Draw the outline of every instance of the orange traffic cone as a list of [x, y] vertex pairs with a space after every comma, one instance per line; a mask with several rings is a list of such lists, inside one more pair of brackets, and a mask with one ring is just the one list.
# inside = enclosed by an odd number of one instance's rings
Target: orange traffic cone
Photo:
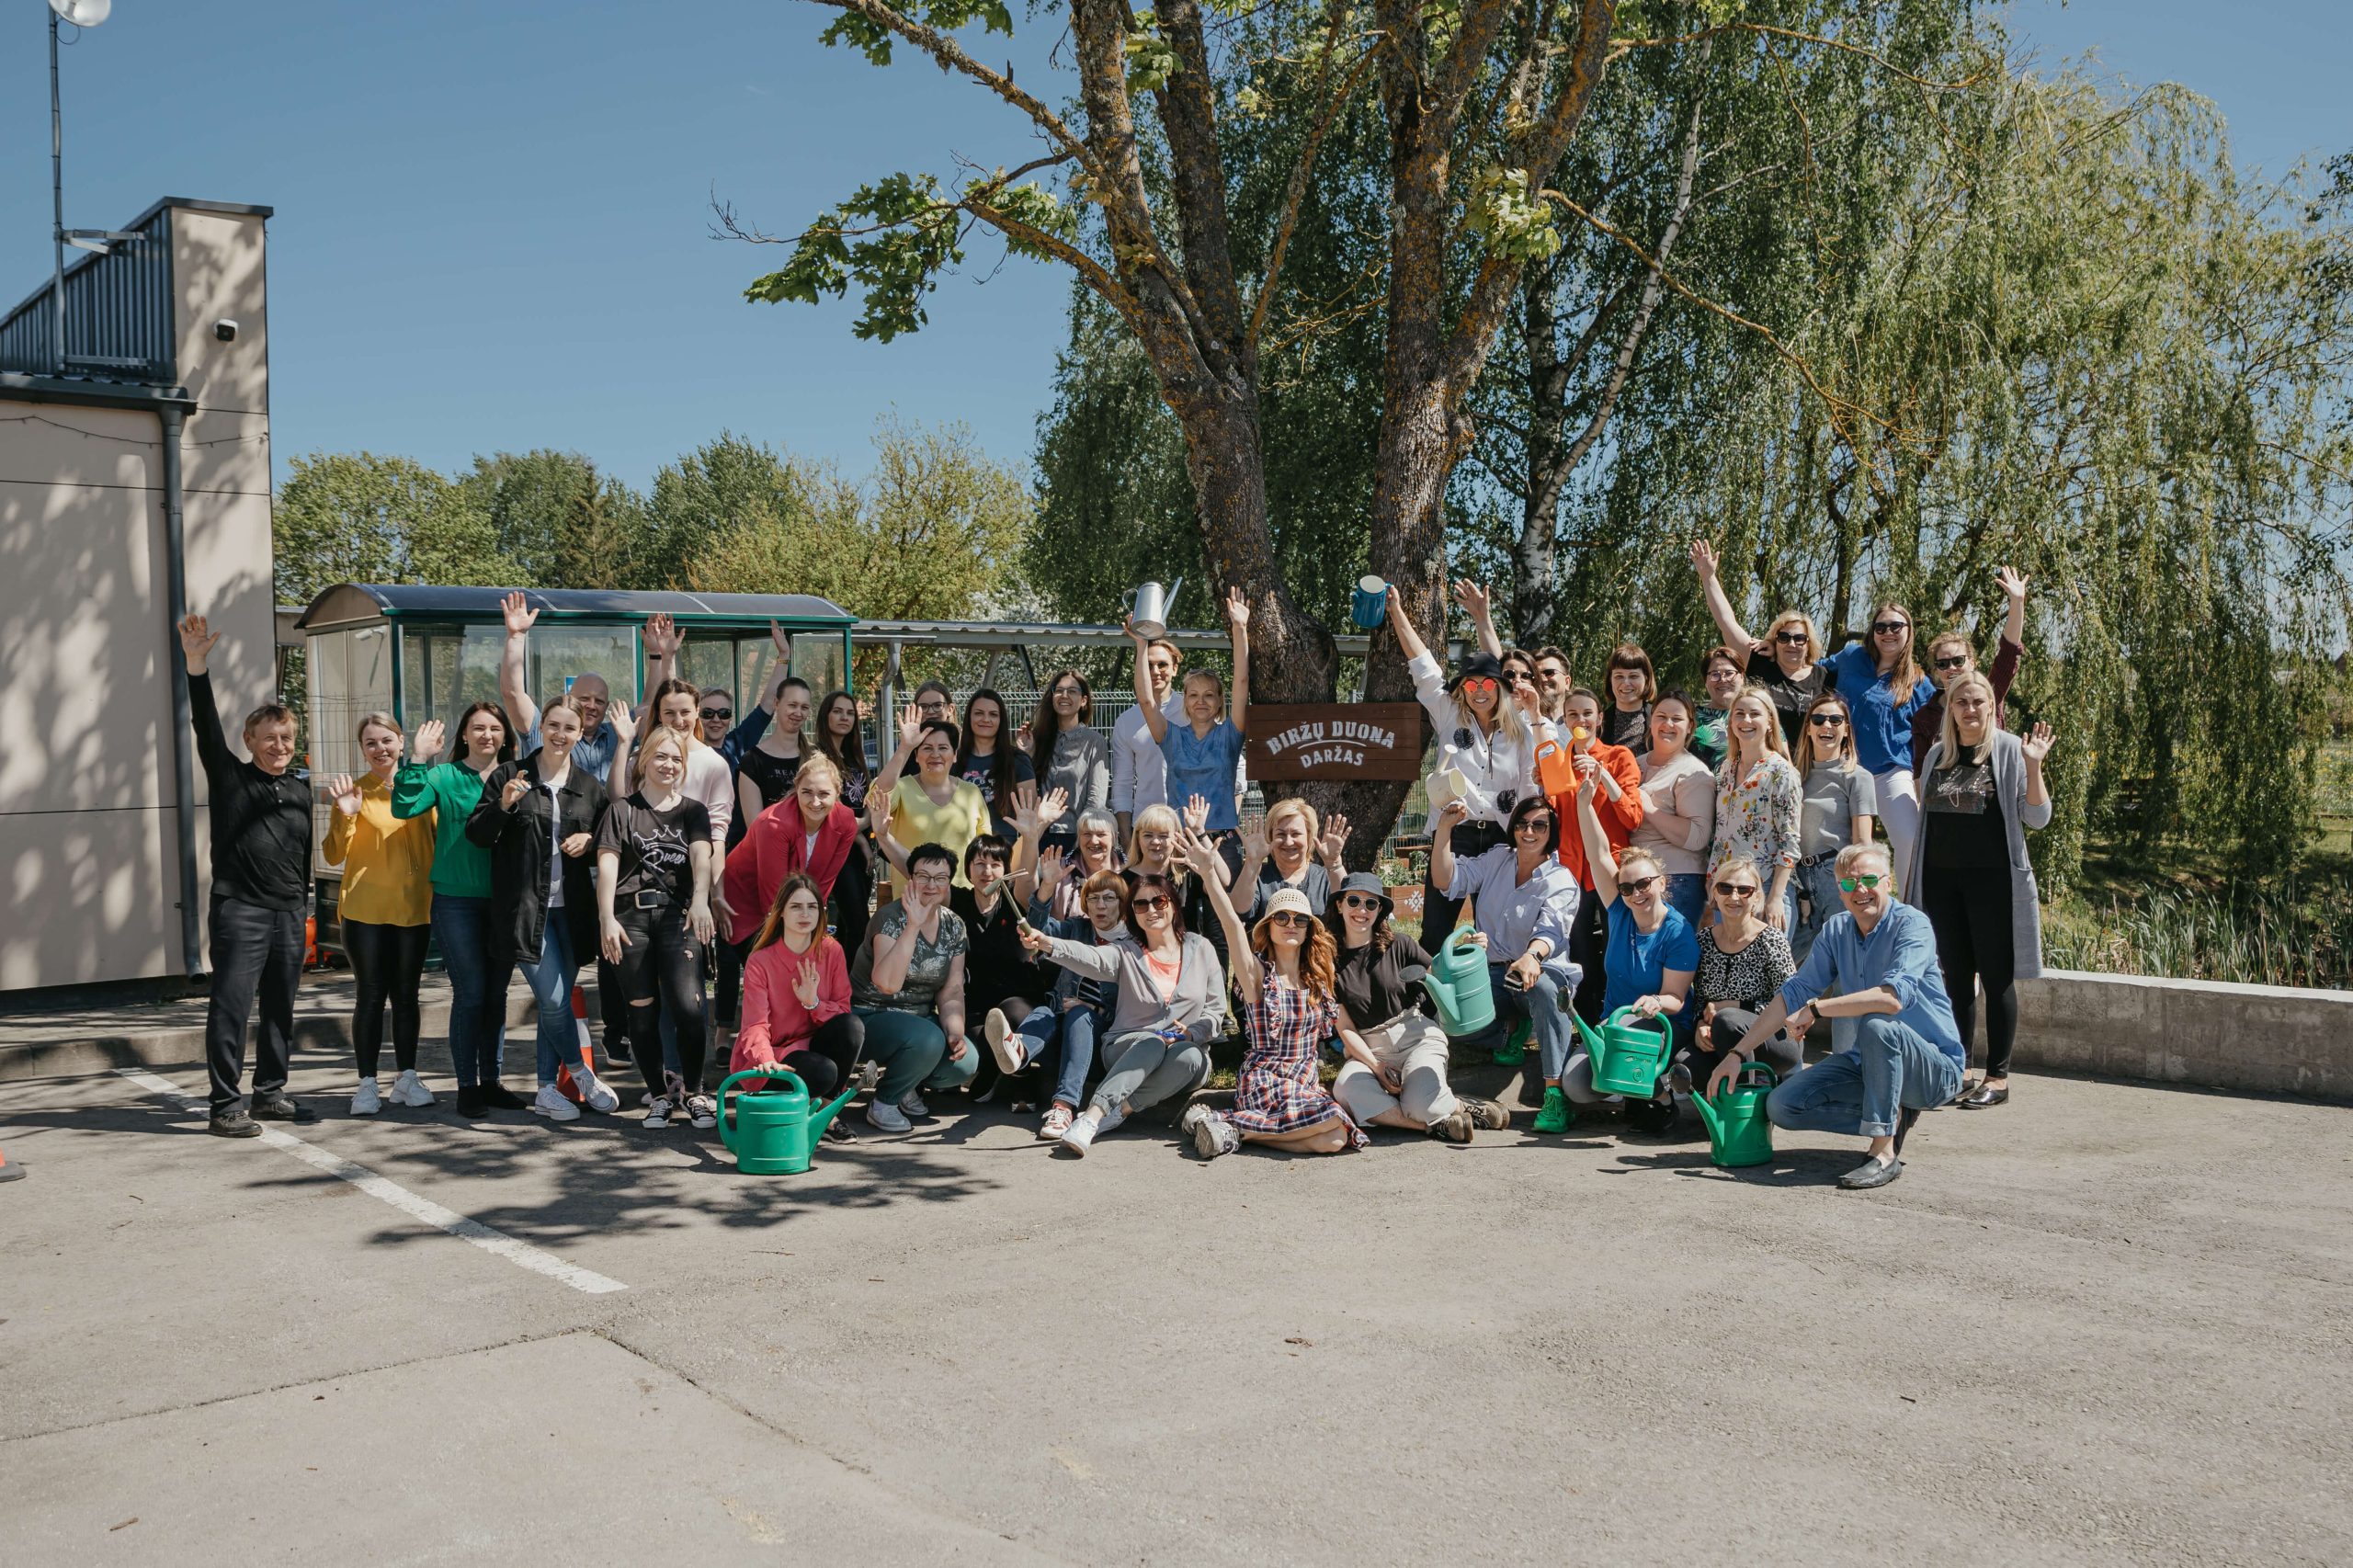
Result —
[[22, 1179], [26, 1174], [25, 1168], [20, 1165], [12, 1165], [7, 1162], [4, 1151], [0, 1151], [0, 1183]]

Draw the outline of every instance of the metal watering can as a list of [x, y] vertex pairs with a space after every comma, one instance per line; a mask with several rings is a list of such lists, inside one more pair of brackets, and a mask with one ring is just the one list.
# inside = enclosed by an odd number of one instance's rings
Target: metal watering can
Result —
[[1451, 933], [1421, 982], [1435, 1004], [1442, 1031], [1450, 1038], [1463, 1038], [1483, 1032], [1493, 1023], [1495, 1016], [1485, 949], [1472, 940], [1473, 930], [1466, 926]]
[[1652, 1098], [1671, 1055], [1672, 1029], [1665, 1017], [1642, 1018], [1631, 1006], [1619, 1009], [1606, 1017], [1597, 1034], [1570, 1009], [1568, 1013], [1589, 1055], [1595, 1089], [1602, 1092]]
[[1166, 618], [1183, 585], [1184, 579], [1180, 576], [1165, 590], [1158, 582], [1147, 582], [1132, 592], [1127, 599], [1131, 623], [1136, 633], [1148, 641], [1165, 637], [1167, 631]]
[[[1768, 1163], [1772, 1157], [1771, 1126], [1766, 1111], [1767, 1100], [1778, 1082], [1778, 1074], [1765, 1062], [1750, 1062], [1717, 1097], [1698, 1096], [1693, 1100], [1710, 1133], [1711, 1160], [1721, 1167], [1741, 1167]], [[1751, 1082], [1757, 1074], [1762, 1075], [1762, 1083]]]
[[[814, 1111], [803, 1080], [788, 1069], [772, 1065], [733, 1074], [723, 1080], [718, 1091], [718, 1125], [724, 1147], [736, 1155], [738, 1170], [747, 1174], [794, 1174], [808, 1171], [818, 1142], [836, 1113], [853, 1097], [858, 1086], [855, 1081], [830, 1103]], [[780, 1079], [783, 1086], [732, 1096], [730, 1087], [749, 1077], [772, 1084]]]

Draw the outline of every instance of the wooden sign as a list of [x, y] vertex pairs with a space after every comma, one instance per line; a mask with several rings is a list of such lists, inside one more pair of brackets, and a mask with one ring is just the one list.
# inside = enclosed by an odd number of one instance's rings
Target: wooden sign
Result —
[[1251, 705], [1246, 711], [1248, 776], [1256, 781], [1302, 781], [1349, 779], [1411, 780], [1419, 775], [1423, 750], [1423, 711], [1417, 702], [1275, 705]]

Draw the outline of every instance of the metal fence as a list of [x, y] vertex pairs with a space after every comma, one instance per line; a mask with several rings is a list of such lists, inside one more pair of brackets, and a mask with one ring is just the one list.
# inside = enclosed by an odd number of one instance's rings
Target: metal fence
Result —
[[170, 256], [170, 207], [163, 207], [126, 238], [111, 241], [108, 254], [85, 256], [69, 267], [64, 278], [66, 360], [62, 368], [55, 363], [53, 286], [45, 284], [0, 322], [0, 370], [41, 374], [66, 373], [162, 385], [176, 382]]

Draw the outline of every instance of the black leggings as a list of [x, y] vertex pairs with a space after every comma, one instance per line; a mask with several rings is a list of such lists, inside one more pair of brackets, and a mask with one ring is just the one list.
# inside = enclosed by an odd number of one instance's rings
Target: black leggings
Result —
[[801, 1078], [813, 1098], [829, 1098], [849, 1077], [865, 1042], [865, 1023], [853, 1011], [839, 1016], [820, 1026], [806, 1046], [789, 1054], [782, 1062]]
[[1581, 976], [1574, 995], [1574, 1011], [1589, 1025], [1597, 1025], [1603, 1017], [1608, 979], [1605, 961], [1608, 944], [1608, 907], [1595, 889], [1580, 889], [1577, 913], [1569, 936], [1567, 958], [1581, 968]]
[[383, 1035], [383, 1015], [389, 1002], [397, 1066], [403, 1073], [415, 1069], [420, 1030], [419, 986], [431, 931], [430, 926], [393, 926], [345, 919], [342, 923], [343, 941], [356, 981], [353, 1040], [359, 1078], [371, 1079], [378, 1075]]
[[[1682, 1052], [1692, 1080], [1692, 1093], [1704, 1096], [1711, 1076], [1759, 1017], [1753, 1011], [1719, 1005], [1711, 1028], [1709, 1049], [1700, 1050], [1696, 1041]], [[1755, 1056], [1772, 1068], [1782, 1082], [1793, 1075], [1803, 1064], [1803, 1041], [1791, 1040], [1785, 1030], [1778, 1032], [1759, 1044]]]
[[704, 969], [702, 949], [688, 931], [684, 911], [672, 906], [651, 911], [624, 906], [615, 913], [626, 939], [620, 962], [614, 966], [628, 1009], [628, 1025], [633, 1057], [649, 1088], [658, 1095], [666, 1093], [663, 1043], [654, 999], [659, 987], [662, 1011], [669, 1016], [675, 1032], [680, 1074], [688, 1095], [701, 1094], [706, 1048], [703, 1012]]
[[855, 954], [865, 938], [871, 915], [875, 880], [862, 841], [852, 845], [849, 854], [835, 881], [832, 896], [835, 917], [835, 937], [846, 953]]
[[1930, 866], [1923, 873], [1920, 903], [1933, 924], [1940, 966], [1965, 1053], [1975, 1035], [1976, 991], [1981, 983], [1986, 1001], [1986, 1076], [2006, 1079], [2016, 1037], [2018, 1019], [2010, 875], [2006, 867], [1949, 870]]

